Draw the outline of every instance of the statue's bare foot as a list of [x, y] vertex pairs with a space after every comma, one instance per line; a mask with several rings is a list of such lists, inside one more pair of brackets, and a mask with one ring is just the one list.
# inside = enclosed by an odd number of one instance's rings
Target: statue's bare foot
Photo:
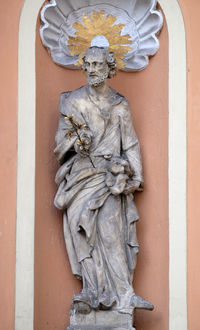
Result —
[[83, 302], [74, 302], [74, 304], [73, 304], [75, 309], [77, 313], [85, 314], [89, 314], [91, 311], [91, 307], [87, 304]]
[[135, 295], [133, 295], [131, 299], [131, 303], [130, 301], [131, 306], [135, 309], [136, 308], [142, 309], [153, 310], [154, 308], [153, 304], [152, 304], [146, 300], [139, 296]]
[[90, 303], [91, 305], [89, 297], [86, 294], [82, 293], [81, 293], [79, 294], [74, 295], [73, 300], [73, 304], [76, 311], [83, 314], [88, 314], [90, 313], [92, 308], [91, 309]]

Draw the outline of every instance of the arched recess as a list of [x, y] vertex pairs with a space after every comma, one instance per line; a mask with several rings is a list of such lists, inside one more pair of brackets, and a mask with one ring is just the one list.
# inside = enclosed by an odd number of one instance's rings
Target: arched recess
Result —
[[[44, 0], [25, 0], [22, 10], [19, 31], [19, 63], [18, 118], [18, 169], [17, 180], [18, 184], [17, 193], [17, 220], [16, 243], [16, 287], [15, 310], [15, 330], [33, 330], [34, 288], [34, 241], [35, 199], [35, 112], [36, 108], [35, 73], [35, 30], [38, 13]], [[169, 279], [170, 286], [169, 301], [170, 308], [169, 325], [170, 330], [187, 329], [186, 265], [186, 140], [186, 60], [185, 33], [182, 15], [177, 0], [159, 0], [167, 21], [169, 36], [169, 210], [170, 256]], [[181, 272], [181, 280], [179, 275]]]

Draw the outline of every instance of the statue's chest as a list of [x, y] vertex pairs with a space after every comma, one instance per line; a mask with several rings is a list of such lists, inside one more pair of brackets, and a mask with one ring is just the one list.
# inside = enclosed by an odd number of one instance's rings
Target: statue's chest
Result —
[[101, 135], [105, 133], [108, 128], [109, 130], [110, 126], [115, 126], [115, 127], [119, 125], [119, 117], [116, 110], [114, 106], [109, 104], [110, 103], [103, 103], [104, 107], [102, 106], [101, 108], [98, 104], [94, 104], [91, 102], [87, 102], [87, 103], [82, 114], [86, 123], [89, 127], [91, 131], [93, 131], [94, 135]]

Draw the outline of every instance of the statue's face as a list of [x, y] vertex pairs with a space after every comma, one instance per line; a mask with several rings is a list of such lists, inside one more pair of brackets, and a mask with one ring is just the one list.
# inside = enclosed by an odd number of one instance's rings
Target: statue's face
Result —
[[84, 66], [84, 68], [86, 72], [87, 80], [89, 85], [96, 86], [101, 85], [108, 77], [109, 72], [109, 68], [106, 60], [106, 56], [105, 53], [101, 52], [97, 51], [99, 52], [93, 51], [95, 52], [89, 52], [89, 53], [85, 55]]

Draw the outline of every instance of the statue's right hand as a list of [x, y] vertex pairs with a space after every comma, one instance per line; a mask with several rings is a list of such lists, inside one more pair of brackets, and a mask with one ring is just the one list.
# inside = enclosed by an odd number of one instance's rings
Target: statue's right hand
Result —
[[89, 151], [91, 144], [91, 140], [92, 142], [91, 136], [89, 136], [86, 134], [80, 134], [80, 138], [81, 139], [77, 138], [74, 145], [75, 150], [79, 155], [84, 156], [82, 157], [88, 156]]

